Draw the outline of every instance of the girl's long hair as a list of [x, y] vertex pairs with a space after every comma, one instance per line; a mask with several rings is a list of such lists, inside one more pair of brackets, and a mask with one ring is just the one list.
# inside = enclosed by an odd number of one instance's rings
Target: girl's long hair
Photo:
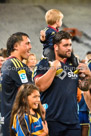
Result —
[[[31, 84], [27, 83], [29, 84], [25, 84], [21, 85], [20, 89], [18, 91], [13, 105], [11, 114], [10, 127], [10, 132], [11, 136], [15, 136], [14, 131], [12, 129], [13, 122], [14, 116], [16, 113], [20, 119], [20, 123], [21, 122], [24, 116], [23, 117], [24, 113], [27, 113], [29, 118], [30, 110], [27, 97], [32, 94], [34, 90], [38, 90], [39, 91], [37, 87], [35, 85]], [[40, 109], [40, 106], [37, 107], [39, 108], [35, 110], [36, 113], [37, 111], [40, 115], [43, 121], [42, 113]]]

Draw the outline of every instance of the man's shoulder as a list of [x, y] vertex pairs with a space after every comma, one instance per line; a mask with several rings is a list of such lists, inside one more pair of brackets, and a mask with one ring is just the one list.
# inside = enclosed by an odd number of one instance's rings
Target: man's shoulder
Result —
[[39, 62], [38, 61], [37, 66], [42, 65], [47, 65], [48, 67], [49, 63], [47, 57], [42, 57], [44, 58], [41, 58]]
[[33, 76], [33, 79], [36, 75], [45, 73], [49, 68], [49, 63], [47, 59], [48, 58], [41, 58], [41, 59], [37, 64], [35, 68], [32, 76]]
[[5, 72], [13, 70], [18, 71], [18, 70], [23, 68], [24, 67], [23, 63], [16, 58], [8, 58], [3, 64], [1, 70], [3, 72], [7, 71]]
[[14, 68], [18, 68], [23, 67], [23, 63], [19, 60], [16, 58], [8, 58], [6, 61], [6, 65], [10, 65], [16, 67]]

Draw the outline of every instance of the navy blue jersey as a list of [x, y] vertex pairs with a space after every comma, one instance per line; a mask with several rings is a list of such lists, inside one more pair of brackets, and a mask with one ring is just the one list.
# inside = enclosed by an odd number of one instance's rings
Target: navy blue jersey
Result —
[[[31, 84], [32, 82], [31, 75], [32, 73], [28, 67], [23, 63], [17, 59], [15, 58], [9, 58], [11, 59], [7, 59], [4, 63], [1, 70], [2, 74], [2, 82], [1, 80], [2, 86], [2, 92], [1, 107], [1, 111], [2, 119], [4, 120], [5, 126], [6, 124], [9, 128], [9, 122], [12, 106], [15, 99], [16, 94], [18, 90], [18, 89], [22, 84], [30, 82]], [[7, 134], [6, 134], [7, 136], [9, 135]]]
[[[73, 69], [72, 65], [70, 65], [66, 60], [66, 62], [65, 64], [61, 62], [62, 68], [57, 70], [56, 75], [50, 87], [45, 91], [41, 93], [41, 100], [43, 105], [44, 103], [48, 104], [48, 109], [46, 111], [46, 120], [49, 121], [56, 121], [67, 124], [75, 124], [79, 122], [78, 116], [77, 113], [77, 93], [78, 79], [78, 75], [73, 73]], [[34, 73], [34, 80], [37, 77], [41, 76], [47, 72], [50, 67], [49, 63], [48, 63], [47, 59], [42, 59], [37, 65], [35, 70]]]
[[46, 40], [42, 42], [43, 41], [41, 41], [43, 44], [43, 49], [49, 48], [53, 46], [53, 39], [54, 35], [58, 30], [50, 26], [48, 26], [48, 27], [44, 29], [46, 36]]
[[82, 96], [81, 101], [77, 104], [79, 104], [79, 111], [89, 111], [86, 103], [84, 97], [82, 93]]

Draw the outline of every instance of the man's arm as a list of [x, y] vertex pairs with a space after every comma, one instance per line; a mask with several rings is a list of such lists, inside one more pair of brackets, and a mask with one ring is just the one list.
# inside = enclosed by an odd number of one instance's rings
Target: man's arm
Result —
[[51, 66], [49, 70], [43, 75], [40, 77], [35, 78], [35, 84], [39, 89], [42, 93], [43, 92], [50, 87], [50, 86], [54, 79], [56, 72], [57, 68], [61, 67], [61, 65], [59, 61], [58, 60], [54, 60], [56, 61], [51, 62]]
[[82, 63], [80, 63], [78, 67], [79, 71], [79, 88], [84, 91], [88, 91], [89, 89], [89, 87], [91, 83], [91, 72], [86, 64]]

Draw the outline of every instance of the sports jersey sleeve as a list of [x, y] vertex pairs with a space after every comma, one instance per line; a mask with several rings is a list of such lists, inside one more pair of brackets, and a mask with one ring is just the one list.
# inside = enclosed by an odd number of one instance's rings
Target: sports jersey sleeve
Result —
[[[14, 81], [17, 87], [21, 85], [21, 84], [28, 83], [30, 81], [28, 77], [28, 75], [29, 69], [23, 65], [24, 64], [19, 61], [20, 60], [14, 59], [9, 60], [11, 61], [11, 63], [9, 73], [9, 77], [11, 77], [12, 81]], [[31, 73], [30, 75], [30, 80], [31, 78]]]
[[16, 71], [18, 70], [11, 70], [10, 74], [9, 72], [10, 76], [15, 83], [17, 87], [18, 86], [19, 86], [24, 83], [28, 83], [27, 74], [26, 76], [26, 71], [23, 69], [19, 69], [21, 70]]
[[12, 128], [13, 132], [14, 131], [17, 136], [21, 136], [19, 135], [24, 136], [31, 136], [30, 126], [29, 123], [28, 116], [25, 117], [24, 115], [24, 119], [23, 117], [21, 122], [21, 117], [18, 117], [16, 114], [14, 117]]
[[41, 76], [47, 72], [49, 68], [50, 67], [47, 59], [45, 58], [43, 58], [36, 66], [34, 70], [33, 76], [33, 80], [36, 78]]

